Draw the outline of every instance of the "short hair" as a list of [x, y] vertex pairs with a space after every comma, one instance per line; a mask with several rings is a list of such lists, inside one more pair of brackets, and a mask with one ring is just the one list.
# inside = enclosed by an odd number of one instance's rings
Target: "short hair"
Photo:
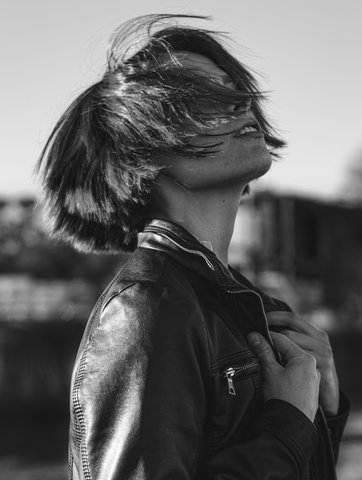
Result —
[[[223, 142], [201, 147], [193, 144], [192, 140], [198, 135], [207, 135], [207, 130], [221, 120], [214, 115], [203, 114], [199, 104], [204, 100], [214, 103], [216, 111], [218, 102], [252, 101], [251, 108], [263, 131], [272, 156], [278, 156], [278, 150], [285, 145], [268, 120], [261, 105], [265, 97], [251, 72], [224, 48], [219, 33], [178, 24], [179, 17], [209, 19], [205, 17], [186, 15], [149, 15], [134, 19], [120, 26], [111, 39], [106, 70], [102, 79], [89, 87], [69, 106], [52, 131], [37, 164], [37, 171], [41, 178], [42, 186], [40, 205], [45, 209], [53, 235], [60, 237], [81, 251], [103, 252], [132, 251], [136, 248], [137, 237], [149, 216], [148, 198], [161, 167], [152, 163], [152, 157], [156, 152], [171, 153], [197, 158], [213, 155]], [[220, 85], [201, 71], [182, 66], [175, 53], [180, 51], [194, 52], [206, 56], [229, 75], [237, 86], [236, 90]], [[142, 43], [135, 48], [132, 39], [142, 39]]]

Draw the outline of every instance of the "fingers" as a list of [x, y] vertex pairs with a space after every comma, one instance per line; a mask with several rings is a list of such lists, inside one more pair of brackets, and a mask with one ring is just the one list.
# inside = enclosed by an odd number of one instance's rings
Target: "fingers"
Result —
[[285, 362], [288, 363], [295, 358], [299, 357], [304, 354], [304, 351], [296, 344], [285, 336], [285, 335], [274, 332], [270, 332], [276, 348], [282, 356]]
[[285, 329], [278, 332], [276, 332], [282, 334], [285, 336], [294, 343], [298, 345], [301, 348], [306, 351], [314, 351], [318, 349], [318, 346], [320, 346], [320, 342], [318, 340], [306, 335], [292, 330], [286, 329]]
[[279, 332], [282, 327], [298, 332], [303, 333], [308, 336], [317, 338], [324, 335], [324, 332], [316, 327], [312, 324], [301, 317], [297, 314], [293, 312], [275, 311], [267, 314], [267, 317], [269, 326], [273, 326], [278, 327]]
[[332, 356], [333, 357], [328, 335], [327, 333], [319, 329], [310, 323], [304, 320], [296, 314], [292, 312], [272, 312], [267, 315], [269, 325], [273, 331], [276, 327], [278, 332], [284, 335], [306, 352], [314, 356], [317, 361], [318, 367], [324, 369], [330, 365]]
[[274, 353], [271, 346], [268, 342], [260, 333], [252, 332], [247, 336], [247, 340], [249, 345], [253, 352], [258, 358], [263, 368], [264, 367], [271, 367], [274, 363], [277, 364]]
[[[283, 363], [284, 367], [292, 361], [297, 359], [305, 361], [308, 359], [313, 362], [316, 367], [317, 361], [315, 356], [306, 352], [296, 344], [284, 335], [273, 332], [270, 332], [274, 343], [275, 347], [281, 355], [283, 359]], [[271, 346], [265, 338], [259, 333], [253, 332], [248, 335], [247, 340], [251, 349], [258, 358], [263, 368], [267, 369], [279, 365], [275, 358], [273, 350]]]
[[[269, 364], [274, 362], [277, 363], [275, 357], [272, 347], [264, 337], [259, 333], [253, 332], [248, 335], [247, 340], [249, 345], [262, 364], [265, 363]], [[274, 342], [275, 347], [284, 358], [288, 362], [294, 358], [304, 353], [302, 349], [284, 335], [273, 332], [270, 332]]]
[[289, 329], [294, 327], [295, 330], [302, 331], [312, 325], [302, 318], [294, 312], [278, 311], [267, 313], [268, 324], [270, 325], [284, 327], [289, 328]]
[[[262, 364], [269, 365], [269, 366], [273, 363], [277, 364], [273, 350], [269, 342], [259, 333], [253, 332], [248, 335], [247, 340], [249, 345]], [[294, 358], [304, 354], [303, 350], [300, 347], [290, 340], [284, 335], [273, 332], [271, 333], [276, 348], [283, 357], [286, 362], [287, 363]]]

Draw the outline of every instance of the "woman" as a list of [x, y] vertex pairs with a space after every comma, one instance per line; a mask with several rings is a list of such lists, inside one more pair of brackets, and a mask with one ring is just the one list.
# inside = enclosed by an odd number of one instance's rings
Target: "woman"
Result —
[[[251, 73], [224, 48], [213, 32], [177, 25], [178, 16], [144, 16], [121, 27], [113, 37], [106, 71], [102, 79], [77, 98], [57, 124], [38, 163], [43, 175], [44, 197], [55, 233], [83, 251], [134, 251], [129, 260], [98, 301], [89, 319], [75, 364], [71, 386], [70, 469], [71, 479], [305, 479], [334, 479], [340, 437], [348, 416], [348, 402], [340, 393], [328, 337], [292, 312], [286, 304], [266, 295], [228, 265], [227, 252], [241, 195], [248, 192], [249, 183], [267, 172], [273, 158], [284, 144], [268, 121], [262, 108], [264, 97]], [[269, 326], [282, 330], [282, 334], [270, 332]]]

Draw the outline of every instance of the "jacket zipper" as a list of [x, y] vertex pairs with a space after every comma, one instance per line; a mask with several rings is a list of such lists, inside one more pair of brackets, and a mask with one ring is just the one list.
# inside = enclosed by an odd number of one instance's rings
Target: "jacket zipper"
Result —
[[[166, 238], [176, 245], [181, 249], [189, 253], [196, 255], [201, 256], [211, 270], [215, 271], [215, 267], [205, 254], [199, 251], [200, 250], [189, 249], [181, 245], [168, 234], [168, 231], [159, 227], [154, 227], [148, 226], [145, 231], [150, 231], [155, 233]], [[256, 295], [259, 299], [262, 310], [268, 339], [271, 345], [274, 347], [274, 343], [270, 334], [267, 320], [264, 306], [263, 301], [260, 295], [256, 292], [252, 290], [227, 290], [227, 293], [233, 294], [238, 293], [252, 293]]]
[[236, 392], [234, 386], [233, 377], [238, 374], [250, 368], [257, 366], [258, 365], [257, 361], [240, 367], [229, 367], [225, 369], [222, 375], [225, 378], [227, 378], [228, 386], [228, 393], [231, 395], [236, 395]]
[[247, 293], [251, 293], [256, 295], [259, 299], [263, 315], [265, 331], [269, 342], [274, 349], [275, 353], [276, 353], [278, 362], [281, 364], [281, 357], [280, 353], [276, 350], [273, 340], [270, 334], [268, 323], [264, 306], [263, 301], [260, 295], [256, 292], [252, 290], [227, 290], [227, 293], [232, 294]]
[[[158, 228], [155, 229], [157, 234], [166, 238], [170, 241], [176, 245], [181, 249], [189, 253], [200, 256], [202, 257], [208, 266], [211, 270], [215, 271], [215, 268], [211, 262], [207, 257], [206, 255], [201, 252], [197, 250], [189, 249], [181, 245], [165, 233], [160, 232]], [[154, 233], [155, 231], [152, 227], [148, 227], [145, 231], [150, 231]]]
[[[272, 337], [271, 337], [263, 301], [260, 295], [256, 292], [247, 288], [246, 290], [227, 290], [228, 294], [251, 293], [256, 295], [259, 299], [263, 314], [265, 330], [269, 341], [277, 355], [280, 364], [281, 362], [281, 354], [276, 349]], [[237, 395], [234, 387], [233, 376], [247, 369], [259, 365], [255, 362], [244, 366], [234, 368], [230, 367], [223, 371], [223, 377], [227, 378], [228, 384], [228, 391], [230, 395]], [[207, 257], [206, 255], [199, 251], [184, 247], [174, 240], [168, 235], [159, 231], [159, 228], [154, 229], [149, 227], [149, 231], [153, 231], [161, 236], [165, 237], [181, 249], [192, 254], [201, 256], [211, 270], [215, 271], [215, 267]], [[310, 480], [310, 466], [308, 463], [307, 470], [307, 480]], [[327, 429], [327, 423], [322, 409], [320, 409], [324, 423]], [[330, 451], [332, 451], [330, 440], [329, 442]]]
[[[259, 299], [263, 314], [265, 330], [267, 335], [268, 340], [271, 345], [276, 353], [278, 362], [281, 364], [281, 356], [279, 352], [275, 348], [273, 340], [270, 334], [265, 310], [262, 298], [258, 293], [252, 290], [242, 290], [227, 290], [227, 293], [231, 294], [246, 293], [251, 293], [256, 295]], [[156, 233], [161, 236], [165, 237], [180, 248], [185, 251], [192, 254], [201, 256], [204, 260], [211, 270], [215, 271], [215, 268], [211, 262], [206, 255], [201, 252], [197, 250], [189, 249], [180, 245], [180, 243], [173, 239], [165, 232], [161, 232], [159, 227], [153, 228], [148, 226], [148, 230]]]

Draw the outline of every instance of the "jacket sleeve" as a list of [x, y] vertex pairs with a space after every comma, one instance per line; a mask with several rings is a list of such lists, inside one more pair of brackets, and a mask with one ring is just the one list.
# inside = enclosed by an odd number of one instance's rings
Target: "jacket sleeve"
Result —
[[340, 402], [339, 411], [336, 416], [326, 416], [327, 424], [331, 440], [332, 446], [335, 462], [337, 464], [339, 452], [340, 444], [347, 421], [349, 416], [350, 410], [350, 403], [348, 399], [343, 392], [340, 392]]
[[285, 401], [274, 399], [266, 402], [260, 417], [251, 428], [249, 433], [243, 435], [239, 443], [232, 444], [221, 451], [210, 460], [205, 470], [208, 479], [227, 480], [275, 480], [304, 479], [307, 471], [309, 462], [318, 442], [318, 435], [317, 430], [313, 423], [297, 408]]
[[204, 479], [213, 480], [257, 480], [302, 478], [308, 462], [315, 448], [318, 436], [314, 425], [297, 409], [286, 402], [273, 400], [266, 403], [261, 416], [247, 435], [240, 435], [240, 439], [229, 447], [215, 453], [207, 463], [202, 462], [203, 440], [210, 369], [208, 338], [202, 315], [197, 304], [174, 289], [155, 285], [134, 284], [113, 297], [104, 309], [99, 322], [93, 329], [85, 345], [73, 382], [71, 439], [70, 444], [73, 479], [128, 480]]

